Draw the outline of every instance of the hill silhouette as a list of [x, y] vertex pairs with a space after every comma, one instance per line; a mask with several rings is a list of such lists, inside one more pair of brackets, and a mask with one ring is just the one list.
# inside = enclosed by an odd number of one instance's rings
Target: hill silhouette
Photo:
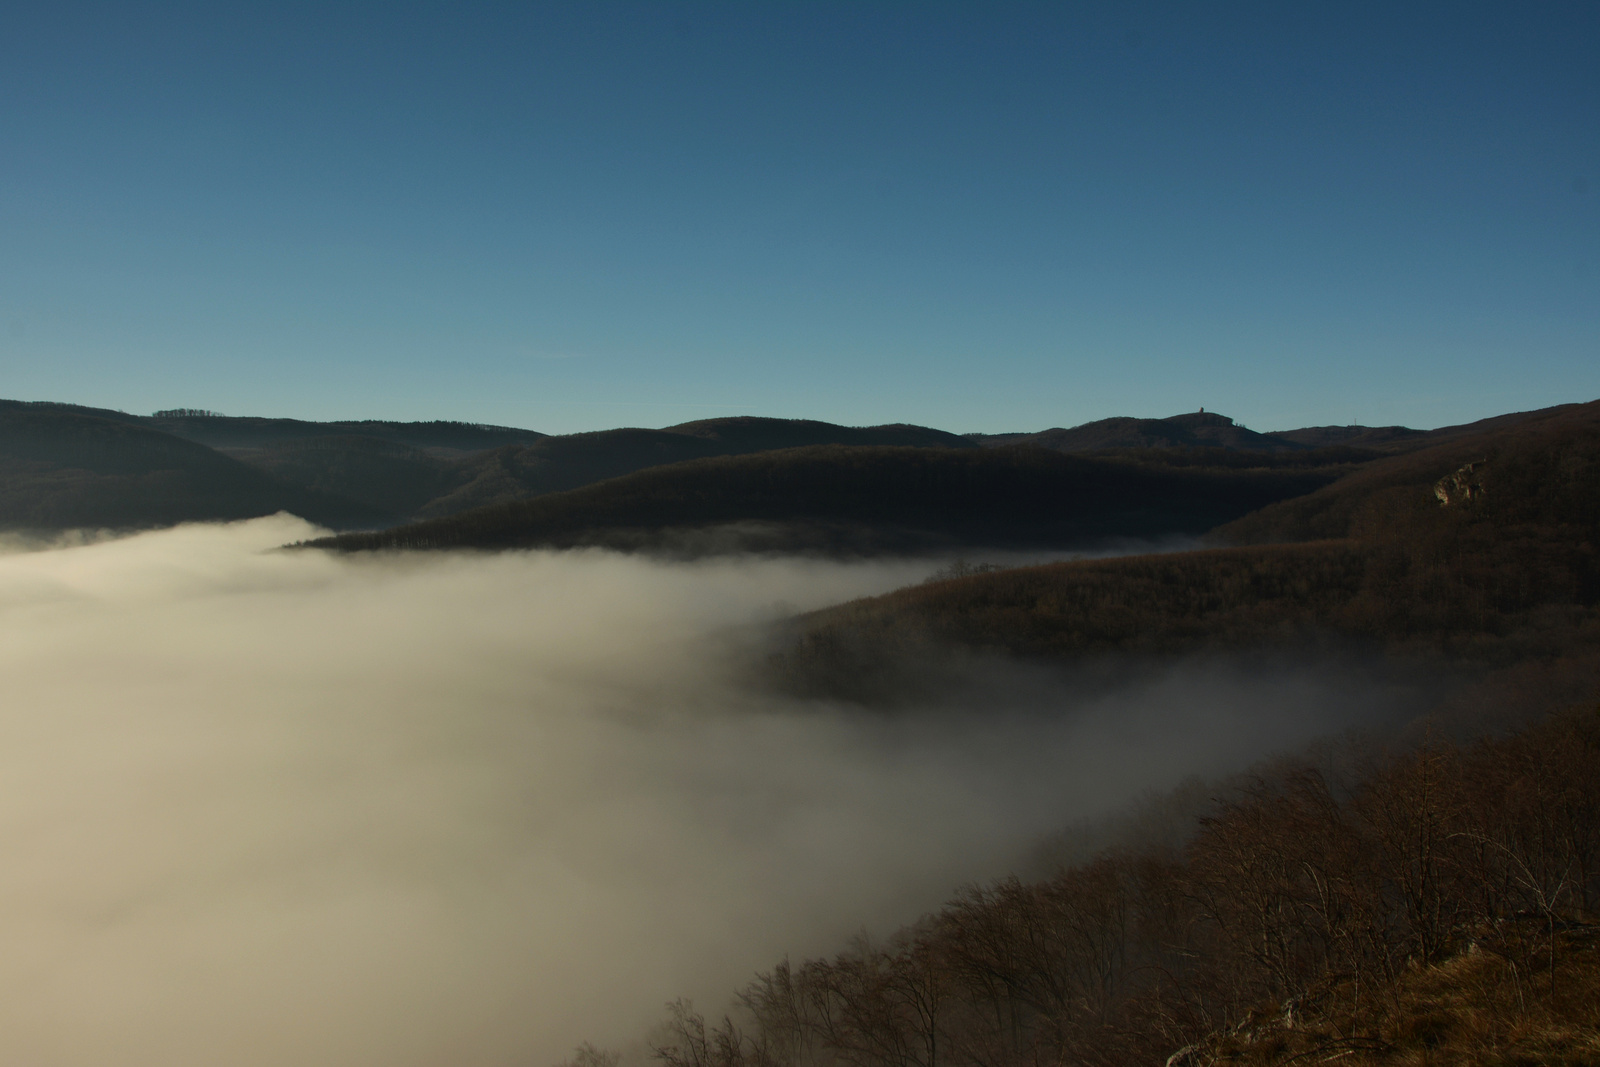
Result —
[[[737, 418], [704, 420], [662, 430], [622, 429], [556, 436], [516, 428], [441, 421], [408, 423], [374, 420], [328, 422], [231, 416], [182, 408], [145, 416], [68, 404], [7, 402], [0, 403], [13, 419], [9, 438], [16, 458], [32, 457], [33, 467], [18, 467], [0, 490], [0, 521], [14, 528], [58, 529], [80, 524], [136, 528], [201, 518], [242, 517], [286, 508], [336, 528], [382, 527], [575, 488], [664, 463], [812, 444], [887, 445], [973, 449], [971, 441], [942, 431], [902, 425], [858, 428], [804, 420]], [[36, 465], [69, 440], [79, 442], [71, 458]], [[87, 432], [83, 418], [125, 428], [121, 434]], [[177, 481], [169, 462], [180, 453], [193, 470]]]
[[263, 472], [199, 444], [155, 430], [133, 419], [108, 417], [89, 409], [37, 408], [13, 402], [0, 402], [0, 526], [13, 530], [50, 531], [79, 527], [150, 527], [186, 521], [238, 519], [288, 510], [317, 522], [344, 525], [371, 521], [375, 514], [358, 505], [278, 480]]
[[680, 549], [689, 531], [717, 531], [763, 549], [844, 552], [920, 551], [955, 545], [1063, 546], [1097, 543], [1112, 539], [1198, 533], [1275, 500], [1302, 494], [1334, 477], [1322, 470], [1171, 469], [1100, 458], [1073, 456], [1036, 448], [964, 449], [827, 445], [703, 459], [657, 467], [571, 490], [370, 534], [348, 534], [319, 543], [338, 549], [556, 546], [593, 543]]
[[[782, 505], [756, 491], [729, 467], [662, 475], [643, 497], [632, 482], [540, 511], [555, 543], [603, 541], [629, 547], [660, 547], [660, 537], [743, 523], [744, 534], [702, 545], [831, 551], [898, 551], [977, 543], [1055, 545], [1084, 538], [1197, 533], [1263, 504], [1303, 493], [1363, 468], [1377, 481], [1393, 477], [1389, 458], [1553, 417], [1554, 412], [1524, 413], [1434, 431], [1349, 427], [1257, 434], [1218, 414], [1198, 413], [1162, 419], [1113, 419], [1034, 434], [962, 436], [905, 424], [851, 428], [817, 421], [744, 417], [700, 420], [660, 429], [630, 428], [552, 436], [525, 429], [454, 422], [333, 421], [223, 416], [202, 410], [176, 409], [145, 416], [68, 404], [4, 402], [0, 411], [10, 422], [0, 520], [12, 528], [58, 529], [78, 524], [141, 528], [202, 517], [238, 517], [286, 508], [338, 529], [392, 528], [566, 492], [670, 465], [807, 448], [911, 448], [952, 456], [1011, 450], [1085, 457], [1108, 463], [1129, 494], [1073, 486], [1075, 512], [1045, 517], [1037, 505], [1007, 500], [1008, 473], [987, 490], [913, 504], [882, 459], [831, 460], [837, 475], [800, 475], [788, 460], [771, 467], [798, 478], [793, 502]], [[1368, 482], [1349, 479], [1345, 488], [1226, 534], [1242, 541], [1344, 536], [1336, 520], [1275, 533], [1258, 524], [1325, 508], [1340, 514]], [[914, 475], [944, 485], [935, 470], [961, 471], [982, 460], [928, 460]], [[853, 481], [877, 466], [886, 482], [858, 492]], [[1057, 492], [1042, 475], [1019, 493]], [[1137, 507], [1127, 503], [1156, 485], [1169, 487]], [[1012, 459], [1006, 469], [1017, 470], [1044, 462]]]
[[1227, 416], [1202, 411], [1157, 419], [1118, 417], [1098, 420], [1069, 428], [1055, 428], [1043, 431], [964, 435], [984, 448], [1026, 444], [1067, 452], [1193, 450], [1281, 453], [1305, 449], [1351, 449], [1373, 456], [1424, 447], [1467, 435], [1510, 426], [1539, 412], [1514, 413], [1466, 424], [1427, 431], [1400, 426], [1372, 427], [1358, 425], [1314, 427], [1259, 433], [1239, 425]]
[[442, 517], [475, 508], [572, 489], [650, 467], [696, 459], [745, 454], [810, 445], [897, 446], [969, 449], [976, 446], [960, 436], [930, 429], [903, 425], [854, 428], [807, 420], [736, 417], [690, 422], [660, 430], [622, 429], [549, 437], [523, 448], [499, 450], [462, 464], [463, 479], [451, 492], [417, 510], [420, 518]]
[[1095, 421], [1071, 428], [1055, 428], [1007, 440], [1008, 444], [1027, 444], [1064, 452], [1086, 452], [1106, 449], [1187, 448], [1196, 447], [1259, 451], [1278, 451], [1306, 447], [1294, 442], [1259, 433], [1235, 424], [1231, 418], [1213, 413], [1197, 412], [1156, 419], [1118, 417]]
[[442, 421], [404, 423], [379, 420], [317, 422], [281, 418], [235, 417], [216, 414], [172, 411], [138, 419], [142, 424], [218, 449], [260, 449], [287, 442], [321, 438], [361, 438], [377, 440], [451, 456], [509, 445], [528, 444], [547, 436], [539, 432], [517, 428]]

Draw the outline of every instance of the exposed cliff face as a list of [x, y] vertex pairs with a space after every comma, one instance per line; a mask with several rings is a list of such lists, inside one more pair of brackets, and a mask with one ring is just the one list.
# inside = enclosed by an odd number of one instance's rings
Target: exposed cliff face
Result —
[[1449, 506], [1477, 499], [1485, 493], [1481, 472], [1484, 462], [1473, 462], [1466, 464], [1454, 472], [1435, 483], [1432, 491], [1442, 507]]

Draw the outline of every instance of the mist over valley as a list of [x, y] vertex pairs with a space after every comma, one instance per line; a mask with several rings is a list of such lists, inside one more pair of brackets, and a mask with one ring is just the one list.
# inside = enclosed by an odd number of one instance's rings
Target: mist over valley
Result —
[[685, 993], [711, 1001], [777, 956], [827, 951], [862, 927], [884, 931], [938, 904], [957, 886], [1024, 866], [1050, 833], [1197, 774], [1218, 775], [1325, 732], [1393, 712], [1374, 684], [1306, 669], [1253, 674], [1193, 664], [1093, 694], [1023, 671], [991, 701], [908, 716], [752, 689], [741, 674], [771, 619], [923, 580], [926, 561], [846, 562], [740, 557], [679, 564], [606, 551], [365, 557], [276, 549], [317, 531], [282, 515], [226, 525], [190, 525], [118, 539], [0, 555], [0, 610], [6, 678], [0, 831], [10, 860], [0, 884], [7, 955], [0, 971], [4, 1058], [25, 1063], [556, 1063], [581, 1039], [639, 1049], [664, 1001]]
[[[0, 404], [0, 509], [10, 529], [0, 575], [6, 677], [0, 829], [11, 862], [1, 880], [0, 1055], [27, 1063], [555, 1064], [571, 1055], [688, 1067], [879, 1066], [871, 1041], [934, 1039], [979, 1058], [984, 995], [950, 962], [945, 1022], [920, 1023], [896, 990], [930, 959], [966, 959], [953, 917], [988, 922], [1012, 885], [1048, 895], [1115, 869], [1133, 910], [1154, 906], [1136, 864], [1198, 864], [1221, 816], [1298, 774], [1344, 775], [1332, 803], [1417, 746], [1504, 735], [1600, 692], [1595, 547], [1600, 407], [1577, 404], [1437, 431], [1349, 428], [1257, 435], [1218, 415], [1126, 420], [993, 440], [930, 430], [746, 419], [562, 437], [451, 423], [319, 425], [178, 411], [142, 418], [59, 405]], [[1324, 971], [1256, 973], [1221, 941], [1192, 946], [1168, 987], [1143, 980], [1167, 935], [1135, 923], [1090, 1021], [1005, 994], [996, 1005], [1026, 1013], [1012, 1037], [1115, 1060], [1201, 1040], [1254, 998], [1290, 995]], [[291, 514], [367, 523], [403, 499], [388, 528], [338, 533]], [[1160, 1025], [1140, 1015], [1172, 995], [1198, 999]], [[1581, 919], [1593, 889], [1584, 881], [1561, 906]], [[1570, 863], [1587, 878], [1595, 853], [1576, 843]], [[1592, 788], [1595, 768], [1579, 759], [1574, 788]], [[891, 985], [854, 986], [867, 966]]]

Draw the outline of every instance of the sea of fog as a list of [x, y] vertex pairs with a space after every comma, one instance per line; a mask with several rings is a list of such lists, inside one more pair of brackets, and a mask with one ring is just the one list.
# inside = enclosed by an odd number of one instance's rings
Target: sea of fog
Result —
[[833, 951], [860, 928], [883, 933], [937, 905], [962, 884], [1003, 874], [1053, 829], [1194, 774], [1219, 773], [1342, 724], [1354, 707], [1350, 694], [1308, 674], [1173, 673], [1090, 699], [1035, 686], [1026, 706], [892, 716], [756, 693], [735, 683], [738, 636], [749, 624], [922, 580], [930, 563], [746, 559], [669, 563], [596, 551], [343, 558], [275, 547], [317, 532], [284, 516], [0, 555], [0, 1063], [105, 1067], [553, 1065], [581, 1041], [636, 1050], [668, 999], [686, 994], [713, 1011], [752, 973], [782, 958]]

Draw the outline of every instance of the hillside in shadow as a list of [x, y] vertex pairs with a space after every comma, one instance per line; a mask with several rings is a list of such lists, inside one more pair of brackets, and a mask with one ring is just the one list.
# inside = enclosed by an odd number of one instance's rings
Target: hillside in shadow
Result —
[[825, 445], [698, 460], [662, 466], [572, 490], [371, 534], [348, 534], [315, 543], [338, 550], [551, 547], [592, 544], [696, 553], [734, 549], [842, 553], [922, 552], [963, 545], [1058, 547], [1201, 532], [1271, 502], [1303, 494], [1337, 476], [1331, 469], [1254, 469], [1183, 468], [1068, 455], [1038, 448], [962, 449]]
[[[1554, 418], [1560, 408], [1432, 431], [1351, 427], [1257, 434], [1220, 415], [1200, 413], [1156, 420], [1114, 419], [1035, 434], [962, 436], [914, 425], [846, 427], [816, 421], [744, 417], [701, 420], [660, 429], [628, 428], [565, 435], [457, 422], [332, 421], [234, 417], [188, 408], [144, 416], [65, 404], [3, 401], [4, 443], [0, 445], [0, 522], [13, 529], [57, 530], [79, 525], [138, 529], [200, 518], [237, 518], [285, 509], [341, 530], [396, 528], [388, 543], [488, 546], [593, 544], [688, 553], [749, 550], [854, 553], [919, 552], [978, 545], [1060, 548], [1121, 539], [1195, 535], [1270, 503], [1306, 494], [1345, 478], [1337, 493], [1307, 497], [1296, 521], [1335, 530], [1364, 485], [1407, 476], [1391, 462], [1399, 453], [1433, 456], [1435, 447]], [[1236, 540], [1304, 539], [1302, 530], [1239, 527]], [[712, 462], [796, 452], [795, 456], [745, 464]], [[408, 524], [457, 518], [460, 522], [413, 531]], [[926, 456], [891, 459], [885, 449], [920, 450]], [[504, 509], [544, 497], [553, 499], [533, 510]], [[1252, 522], [1292, 522], [1282, 515]]]
[[1202, 411], [1155, 419], [1120, 417], [1098, 420], [1068, 428], [1054, 428], [1037, 432], [965, 435], [983, 448], [1023, 444], [1071, 452], [1146, 450], [1186, 451], [1191, 450], [1280, 453], [1309, 449], [1347, 448], [1374, 454], [1387, 454], [1421, 448], [1467, 435], [1503, 428], [1546, 412], [1511, 413], [1476, 422], [1424, 431], [1401, 426], [1371, 427], [1358, 425], [1313, 427], [1260, 433], [1239, 425], [1227, 416]]
[[[566, 490], [666, 463], [814, 444], [974, 449], [974, 444], [956, 435], [914, 426], [846, 427], [806, 420], [739, 418], [705, 420], [663, 430], [623, 429], [557, 436], [522, 429], [442, 421], [406, 423], [373, 420], [332, 422], [226, 416], [194, 409], [173, 409], [147, 417], [72, 404], [0, 402], [0, 417], [8, 426], [0, 462], [12, 464], [13, 474], [0, 488], [0, 515], [8, 526], [47, 530], [79, 525], [138, 528], [203, 518], [235, 518], [288, 510], [336, 528], [375, 528]], [[212, 472], [205, 477], [172, 474], [171, 457], [180, 455]]]
[[1159, 656], [1256, 648], [1355, 647], [1396, 656], [1432, 658], [1486, 669], [1533, 656], [1555, 656], [1596, 648], [1600, 622], [1600, 402], [1556, 409], [1367, 464], [1310, 494], [1282, 500], [1215, 528], [1210, 539], [1231, 546], [1177, 554], [1072, 562], [960, 577], [832, 608], [798, 620], [771, 661], [781, 685], [806, 693], [871, 700], [936, 686], [937, 664], [950, 662], [949, 650], [1066, 662], [1109, 653]]
[[156, 430], [129, 418], [107, 417], [84, 410], [38, 410], [26, 405], [0, 403], [0, 528], [44, 532], [73, 528], [151, 527], [189, 521], [247, 518], [287, 510], [328, 525], [350, 525], [373, 521], [377, 514], [357, 503], [288, 482], [199, 444]]

